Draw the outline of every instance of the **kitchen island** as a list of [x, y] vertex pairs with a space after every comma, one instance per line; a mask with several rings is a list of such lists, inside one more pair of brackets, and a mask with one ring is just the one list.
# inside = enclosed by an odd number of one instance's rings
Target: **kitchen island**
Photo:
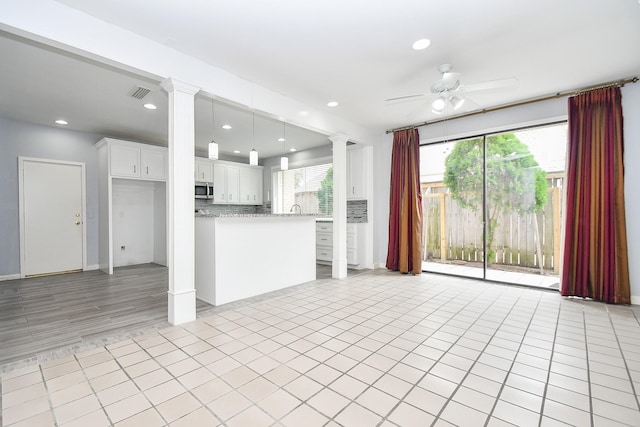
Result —
[[195, 219], [195, 285], [197, 298], [213, 305], [220, 305], [315, 280], [316, 276], [316, 267], [315, 216], [293, 215], [248, 214], [216, 215], [198, 214]]

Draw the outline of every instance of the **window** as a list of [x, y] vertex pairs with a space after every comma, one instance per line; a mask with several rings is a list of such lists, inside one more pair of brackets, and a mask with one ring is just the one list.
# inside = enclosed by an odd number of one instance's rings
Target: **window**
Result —
[[333, 186], [332, 163], [324, 163], [315, 165], [296, 168], [285, 171], [277, 171], [273, 173], [274, 199], [272, 209], [272, 213], [297, 213], [297, 209], [294, 209], [294, 205], [299, 205], [301, 213], [308, 214], [316, 214], [326, 216], [332, 216], [333, 198]]
[[423, 200], [423, 270], [557, 289], [559, 281], [560, 239], [563, 221], [562, 184], [565, 175], [567, 124], [563, 122], [542, 126], [532, 127], [421, 146], [421, 184]]

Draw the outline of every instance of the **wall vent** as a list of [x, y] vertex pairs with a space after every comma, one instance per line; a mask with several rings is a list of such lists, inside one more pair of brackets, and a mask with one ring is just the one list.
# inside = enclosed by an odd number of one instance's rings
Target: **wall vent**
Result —
[[142, 99], [152, 91], [150, 89], [139, 86], [137, 86], [131, 91], [129, 95], [134, 98], [138, 99]]

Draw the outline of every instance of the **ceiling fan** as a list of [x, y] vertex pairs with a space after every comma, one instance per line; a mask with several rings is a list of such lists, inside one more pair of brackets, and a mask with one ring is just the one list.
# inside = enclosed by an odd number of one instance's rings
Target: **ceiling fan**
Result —
[[489, 90], [513, 86], [517, 83], [517, 79], [513, 77], [488, 81], [469, 85], [461, 84], [460, 80], [461, 74], [452, 72], [452, 64], [442, 64], [437, 68], [443, 77], [433, 82], [428, 93], [416, 94], [390, 98], [385, 102], [406, 101], [426, 97], [434, 97], [432, 104], [432, 112], [436, 114], [442, 114], [446, 110], [448, 104], [454, 110], [459, 110], [464, 104], [466, 100], [472, 102], [463, 94], [468, 92]]

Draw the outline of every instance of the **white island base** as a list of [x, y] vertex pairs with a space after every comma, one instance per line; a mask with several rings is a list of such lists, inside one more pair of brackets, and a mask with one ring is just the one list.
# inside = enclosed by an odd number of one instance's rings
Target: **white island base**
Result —
[[197, 298], [213, 305], [220, 305], [315, 280], [316, 276], [316, 266], [315, 217], [309, 216], [264, 215], [266, 216], [231, 216], [227, 217], [197, 216], [195, 220], [195, 285]]

